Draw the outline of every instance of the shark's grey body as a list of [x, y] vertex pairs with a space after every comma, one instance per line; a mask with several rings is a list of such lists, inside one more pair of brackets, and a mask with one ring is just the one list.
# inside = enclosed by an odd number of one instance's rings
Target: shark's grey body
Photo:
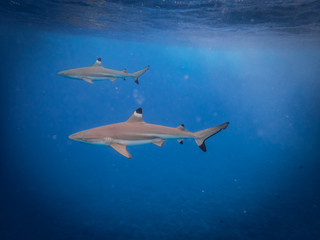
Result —
[[131, 77], [138, 85], [139, 83], [138, 78], [145, 72], [149, 69], [149, 66], [141, 70], [134, 73], [127, 73], [126, 69], [125, 69], [121, 71], [105, 68], [102, 66], [101, 62], [101, 58], [100, 58], [96, 60], [96, 61], [92, 66], [67, 70], [59, 72], [57, 74], [72, 78], [81, 79], [87, 82], [92, 83], [93, 83], [93, 80], [107, 80], [114, 81], [118, 78], [124, 79], [124, 81], [127, 77]]
[[121, 154], [131, 159], [130, 153], [126, 149], [126, 145], [138, 145], [152, 143], [161, 147], [163, 143], [166, 139], [177, 139], [182, 144], [184, 139], [191, 138], [195, 139], [199, 147], [204, 151], [206, 151], [206, 147], [204, 143], [205, 140], [228, 126], [228, 122], [218, 126], [193, 133], [185, 130], [183, 124], [176, 128], [169, 127], [152, 124], [149, 124], [143, 121], [142, 116], [142, 109], [139, 107], [129, 119], [125, 122], [103, 126], [83, 131], [70, 135], [69, 138], [71, 139], [88, 143], [109, 145]]

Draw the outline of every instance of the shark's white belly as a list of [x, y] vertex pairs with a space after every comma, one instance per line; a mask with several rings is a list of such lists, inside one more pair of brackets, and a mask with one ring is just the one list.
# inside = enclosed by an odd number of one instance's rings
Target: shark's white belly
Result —
[[118, 73], [120, 74], [106, 73], [102, 73], [100, 74], [88, 74], [87, 77], [95, 80], [104, 80], [108, 78], [124, 78], [128, 76], [128, 74], [122, 74]]
[[139, 145], [148, 144], [153, 142], [157, 140], [158, 139], [154, 139], [152, 140], [114, 140], [114, 142], [124, 145]]
[[90, 79], [95, 80], [107, 80], [109, 78], [118, 78], [122, 76], [115, 76], [111, 75], [109, 76], [89, 76]]
[[67, 77], [78, 79], [88, 78], [92, 80], [109, 80], [109, 78], [124, 78], [127, 76], [125, 75], [121, 75], [109, 74], [97, 75], [93, 75], [87, 74], [89, 75], [83, 75], [85, 76], [79, 75], [71, 75]]
[[90, 77], [90, 79], [95, 80], [105, 80], [108, 78], [106, 77]]
[[[111, 77], [114, 77], [112, 76], [85, 76], [88, 78], [92, 80], [106, 80]], [[82, 76], [74, 76], [73, 78], [81, 79], [84, 77]]]
[[143, 134], [146, 136], [154, 136], [158, 139], [182, 139], [191, 138], [191, 136], [183, 136], [179, 135], [178, 137], [178, 135], [166, 134], [156, 133], [158, 134]]
[[[155, 142], [162, 140], [173, 139], [182, 139], [189, 138], [191, 137], [181, 136], [172, 135], [164, 134], [144, 134], [145, 137], [146, 135], [146, 139], [132, 140], [117, 139], [113, 139], [113, 143], [114, 142], [124, 145], [140, 145], [147, 144]], [[150, 136], [153, 136], [151, 139]]]

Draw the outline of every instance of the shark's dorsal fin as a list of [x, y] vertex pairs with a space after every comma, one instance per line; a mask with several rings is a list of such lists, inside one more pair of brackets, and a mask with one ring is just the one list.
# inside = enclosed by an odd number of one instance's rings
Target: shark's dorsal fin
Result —
[[177, 127], [180, 131], [181, 130], [185, 131], [184, 124], [182, 124]]
[[101, 67], [102, 66], [101, 62], [101, 58], [98, 58], [92, 66], [99, 67], [100, 66]]
[[128, 158], [132, 158], [131, 154], [127, 151], [126, 146], [127, 145], [124, 145], [116, 143], [112, 143], [110, 146], [118, 152], [124, 156]]
[[127, 121], [128, 122], [144, 122], [142, 118], [142, 108], [138, 108]]

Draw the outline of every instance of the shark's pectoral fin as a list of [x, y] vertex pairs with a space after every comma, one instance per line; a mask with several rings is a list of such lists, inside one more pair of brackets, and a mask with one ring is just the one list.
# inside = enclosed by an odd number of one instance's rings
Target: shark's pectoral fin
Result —
[[183, 144], [183, 139], [178, 139], [177, 141], [181, 144]]
[[128, 151], [127, 152], [126, 145], [122, 145], [117, 143], [114, 143], [110, 145], [111, 147], [124, 156], [128, 158], [132, 158], [132, 157]]
[[81, 79], [89, 83], [93, 84], [93, 83], [92, 79], [85, 77], [84, 77]]
[[155, 141], [152, 143], [158, 146], [161, 147], [162, 147], [165, 140], [166, 139], [163, 139]]
[[113, 82], [117, 79], [113, 77], [108, 77], [107, 79]]

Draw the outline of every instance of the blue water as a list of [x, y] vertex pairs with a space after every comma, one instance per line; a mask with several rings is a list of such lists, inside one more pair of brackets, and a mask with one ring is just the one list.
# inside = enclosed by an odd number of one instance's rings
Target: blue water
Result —
[[[0, 239], [233, 239], [320, 239], [320, 93], [320, 28], [319, 1], [200, 1], [40, 1], [12, 1], [0, 2], [1, 130], [0, 190]], [[183, 123], [188, 131], [197, 131], [230, 121], [229, 127], [206, 141], [207, 153], [202, 152], [192, 140], [186, 140], [182, 146], [175, 141], [166, 141], [162, 149], [154, 144], [127, 147], [134, 159], [127, 159], [108, 146], [96, 146], [72, 141], [67, 137], [72, 133], [93, 127], [126, 121], [138, 107], [143, 107], [143, 117], [146, 122], [175, 127]], [[139, 80], [141, 85], [136, 85], [131, 79], [90, 83], [58, 76], [57, 71], [92, 65], [99, 56], [105, 67], [133, 72], [150, 64], [150, 68]]]

